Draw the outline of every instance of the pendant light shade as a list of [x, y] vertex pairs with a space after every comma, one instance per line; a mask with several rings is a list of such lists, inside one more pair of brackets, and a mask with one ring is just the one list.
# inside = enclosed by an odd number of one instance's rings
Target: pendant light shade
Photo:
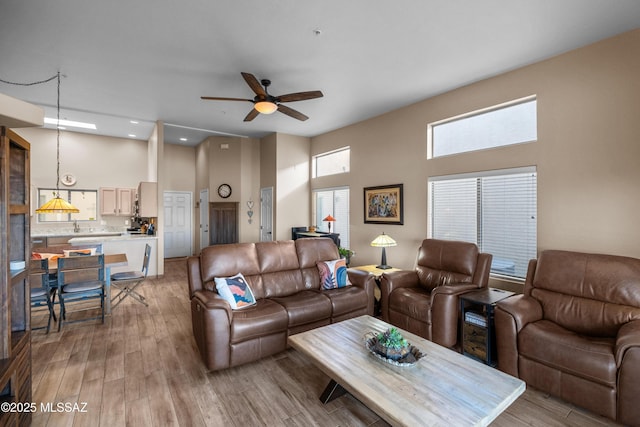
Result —
[[59, 194], [56, 194], [56, 197], [48, 201], [35, 211], [40, 214], [65, 213], [79, 213], [79, 209], [70, 204], [70, 203], [59, 197]]
[[60, 180], [60, 129], [59, 125], [60, 119], [60, 72], [57, 73], [57, 132], [56, 136], [57, 146], [57, 167], [56, 172], [57, 176], [55, 197], [44, 204], [34, 212], [38, 214], [69, 213], [79, 213], [79, 209], [75, 207], [60, 197], [60, 192], [59, 188]]

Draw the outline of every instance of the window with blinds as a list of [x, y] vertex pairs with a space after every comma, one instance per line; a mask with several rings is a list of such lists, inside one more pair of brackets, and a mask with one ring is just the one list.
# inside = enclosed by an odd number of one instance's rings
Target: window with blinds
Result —
[[313, 200], [314, 224], [322, 231], [328, 231], [327, 223], [321, 220], [329, 215], [337, 220], [331, 224], [331, 231], [340, 235], [340, 246], [349, 248], [349, 187], [339, 187], [341, 188], [322, 189], [314, 190], [313, 195]]
[[431, 238], [466, 241], [476, 243], [482, 252], [492, 253], [493, 257], [491, 274], [525, 279], [529, 260], [537, 257], [537, 173], [535, 167], [531, 167], [471, 174], [429, 178], [429, 221]]

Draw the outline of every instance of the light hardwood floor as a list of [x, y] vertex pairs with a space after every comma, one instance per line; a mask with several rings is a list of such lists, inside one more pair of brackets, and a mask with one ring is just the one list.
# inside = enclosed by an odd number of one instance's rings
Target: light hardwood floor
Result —
[[[102, 325], [88, 322], [66, 325], [59, 334], [56, 323], [48, 335], [43, 330], [34, 331], [32, 342], [32, 365], [33, 399], [39, 409], [33, 418], [32, 426], [239, 426], [387, 426], [378, 416], [349, 395], [343, 396], [326, 405], [321, 404], [318, 398], [329, 379], [302, 355], [291, 349], [276, 356], [236, 368], [208, 373], [201, 361], [192, 335], [185, 260], [167, 260], [163, 279], [148, 279], [141, 287], [150, 304], [148, 308], [132, 300], [123, 302]], [[492, 424], [496, 426], [611, 426], [616, 424], [534, 390], [529, 389]], [[84, 412], [41, 412], [41, 404], [59, 402], [87, 410]], [[34, 312], [34, 321], [42, 323], [42, 317]]]

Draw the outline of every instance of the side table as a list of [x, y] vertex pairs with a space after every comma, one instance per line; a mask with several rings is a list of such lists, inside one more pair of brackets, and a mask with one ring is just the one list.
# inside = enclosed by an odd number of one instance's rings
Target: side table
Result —
[[514, 292], [493, 288], [488, 288], [477, 291], [469, 292], [460, 296], [460, 305], [462, 332], [462, 342], [463, 354], [494, 367], [497, 365], [494, 321], [494, 310], [497, 302], [513, 295]]
[[380, 278], [382, 274], [386, 272], [401, 271], [401, 269], [392, 267], [388, 269], [381, 269], [377, 268], [375, 264], [367, 265], [352, 267], [351, 268], [360, 270], [365, 271], [375, 276], [376, 288], [374, 291], [375, 300], [374, 311], [374, 316], [376, 317], [380, 316], [381, 311], [380, 300], [381, 296], [380, 287]]

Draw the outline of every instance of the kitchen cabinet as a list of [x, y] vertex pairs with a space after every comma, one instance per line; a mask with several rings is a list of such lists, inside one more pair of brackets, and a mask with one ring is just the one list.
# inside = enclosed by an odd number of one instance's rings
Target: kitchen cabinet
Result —
[[138, 187], [137, 197], [138, 205], [138, 216], [142, 218], [154, 218], [158, 216], [158, 207], [157, 182], [141, 182]]
[[[30, 288], [28, 272], [31, 252], [30, 243], [30, 144], [9, 129], [0, 127], [0, 258], [4, 264], [0, 270], [0, 400], [2, 404], [20, 403], [27, 404], [32, 401], [31, 388], [31, 349]], [[0, 425], [5, 426], [31, 425], [31, 413], [27, 411], [16, 412], [0, 411]], [[23, 261], [24, 265], [15, 269], [10, 269], [10, 261]]]
[[121, 216], [133, 216], [133, 199], [134, 189], [128, 188], [111, 188], [103, 187], [99, 189], [100, 203], [100, 213], [104, 216], [110, 215]]

